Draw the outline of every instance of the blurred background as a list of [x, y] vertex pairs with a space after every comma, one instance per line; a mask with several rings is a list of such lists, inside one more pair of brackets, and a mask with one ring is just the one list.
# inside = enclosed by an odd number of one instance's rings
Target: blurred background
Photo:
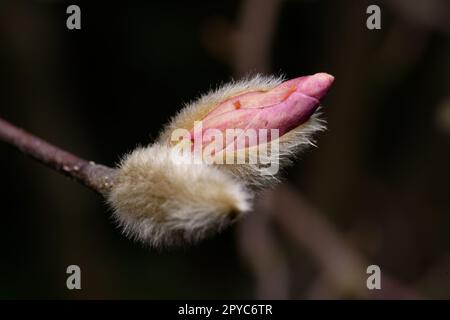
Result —
[[[88, 189], [23, 156], [8, 145], [0, 143], [0, 197], [1, 201], [0, 264], [0, 298], [119, 299], [212, 298], [326, 299], [343, 298], [450, 298], [450, 2], [445, 0], [339, 1], [312, 0], [170, 1], [136, 1], [132, 3], [1, 0], [0, 5], [0, 116], [86, 159], [114, 166], [124, 153], [152, 141], [169, 118], [185, 103], [223, 82], [258, 72], [295, 77], [324, 71], [335, 75], [336, 81], [323, 105], [329, 130], [317, 136], [317, 148], [309, 149], [284, 174], [284, 183], [260, 195], [254, 212], [226, 231], [195, 246], [160, 251], [148, 249], [125, 238], [116, 227], [103, 200]], [[382, 270], [382, 290], [366, 290], [366, 267], [376, 263]], [[72, 264], [81, 266], [82, 290], [66, 290], [66, 267]], [[81, 30], [66, 29], [67, 5], [76, 3], [81, 9]], [[381, 30], [367, 30], [367, 8], [371, 3], [381, 7]]]

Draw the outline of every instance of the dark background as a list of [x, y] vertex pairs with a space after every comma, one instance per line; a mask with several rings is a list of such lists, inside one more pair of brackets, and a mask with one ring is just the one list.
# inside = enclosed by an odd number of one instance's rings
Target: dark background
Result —
[[[185, 103], [221, 83], [255, 72], [282, 74], [289, 78], [323, 71], [335, 75], [336, 81], [323, 106], [329, 130], [318, 136], [318, 148], [308, 150], [284, 173], [285, 183], [261, 195], [254, 212], [223, 233], [194, 246], [160, 251], [150, 250], [125, 238], [117, 229], [103, 200], [91, 191], [30, 160], [6, 145], [0, 143], [0, 298], [388, 298], [450, 298], [450, 93], [450, 2], [443, 0], [344, 1], [295, 0], [87, 2], [1, 0], [0, 6], [0, 116], [86, 159], [114, 166], [123, 154], [154, 139], [165, 122]], [[382, 290], [375, 293], [365, 287], [367, 265], [378, 264], [382, 271]], [[66, 290], [66, 268], [73, 263], [82, 269], [82, 291]], [[382, 14], [382, 30], [366, 29], [367, 5], [379, 4]], [[80, 5], [82, 30], [66, 29], [67, 5]]]

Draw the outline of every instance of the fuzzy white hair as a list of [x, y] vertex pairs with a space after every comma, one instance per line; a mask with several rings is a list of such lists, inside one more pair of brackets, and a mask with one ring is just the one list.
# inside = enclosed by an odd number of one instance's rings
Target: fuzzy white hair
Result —
[[[279, 180], [276, 175], [262, 174], [263, 168], [252, 164], [214, 165], [185, 163], [180, 154], [173, 151], [170, 139], [173, 131], [180, 128], [191, 130], [195, 121], [201, 120], [212, 110], [222, 102], [234, 96], [252, 91], [267, 91], [284, 82], [281, 77], [266, 77], [258, 75], [254, 77], [230, 83], [210, 92], [184, 107], [166, 126], [155, 144], [135, 150], [123, 159], [119, 168], [118, 174], [108, 200], [114, 209], [114, 216], [128, 236], [154, 246], [169, 245], [179, 243], [197, 241], [210, 234], [219, 231], [251, 209], [251, 199], [254, 190], [271, 185]], [[281, 168], [292, 160], [293, 156], [306, 147], [314, 144], [313, 134], [326, 128], [317, 111], [309, 120], [277, 139], [279, 150], [277, 154], [270, 154], [265, 162], [278, 161]]]
[[122, 227], [126, 235], [153, 246], [168, 245], [199, 240], [208, 234], [219, 231], [238, 217], [251, 209], [251, 195], [242, 185], [229, 175], [213, 167], [202, 164], [184, 164], [179, 154], [171, 152], [170, 148], [159, 144], [148, 147], [137, 149], [123, 159], [113, 188], [108, 199], [114, 210], [114, 216]]

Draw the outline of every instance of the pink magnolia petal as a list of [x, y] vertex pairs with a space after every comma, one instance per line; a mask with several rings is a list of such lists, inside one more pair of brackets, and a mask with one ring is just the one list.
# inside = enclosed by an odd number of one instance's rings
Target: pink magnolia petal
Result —
[[[228, 99], [222, 103], [209, 113], [203, 120], [203, 131], [195, 133], [193, 139], [196, 140], [208, 129], [217, 129], [224, 132], [228, 129], [253, 129], [257, 130], [262, 129], [278, 129], [281, 136], [298, 126], [307, 121], [317, 108], [320, 102], [331, 86], [335, 77], [325, 73], [318, 73], [314, 75], [301, 77], [284, 82], [270, 91], [258, 91], [248, 92]], [[203, 145], [209, 143], [209, 141], [202, 141]]]

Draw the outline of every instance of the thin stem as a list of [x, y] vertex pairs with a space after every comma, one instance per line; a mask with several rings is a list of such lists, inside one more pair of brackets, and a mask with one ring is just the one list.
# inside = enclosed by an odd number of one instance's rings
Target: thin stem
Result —
[[0, 118], [0, 140], [1, 140], [13, 146], [23, 153], [31, 157], [50, 168], [75, 180], [95, 191], [104, 195], [110, 190], [113, 184], [116, 170], [112, 168], [89, 161], [83, 159], [73, 154], [59, 148], [27, 132]]

